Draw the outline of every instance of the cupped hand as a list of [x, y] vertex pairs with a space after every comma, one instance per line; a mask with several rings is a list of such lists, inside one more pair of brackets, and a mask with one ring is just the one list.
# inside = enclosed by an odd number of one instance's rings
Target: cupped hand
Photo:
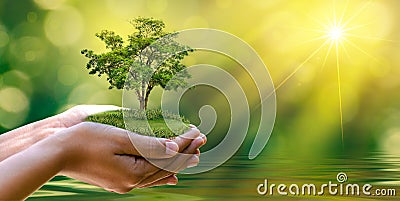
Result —
[[[180, 171], [188, 167], [192, 167], [196, 166], [199, 162], [200, 151], [199, 148], [204, 145], [207, 141], [206, 135], [202, 134], [198, 135], [199, 133], [198, 129], [194, 126], [191, 126], [191, 132], [187, 132], [181, 135], [173, 140], [179, 145], [179, 152], [175, 157], [174, 155], [174, 160], [167, 161], [163, 160], [156, 161], [157, 166], [162, 168], [152, 175], [148, 177], [143, 179], [140, 183], [135, 186], [135, 188], [145, 188], [150, 186], [154, 186], [154, 183], [158, 181], [162, 181], [163, 179], [172, 177], [175, 173]], [[192, 164], [189, 164], [189, 166], [184, 166], [184, 164], [174, 161], [184, 161], [190, 159]], [[150, 161], [155, 162], [154, 159]]]
[[[205, 143], [201, 134], [197, 128], [192, 128], [184, 134], [178, 137], [174, 141], [167, 139], [144, 136], [111, 126], [96, 123], [84, 122], [71, 127], [55, 134], [53, 140], [62, 145], [65, 149], [64, 154], [65, 162], [60, 174], [80, 180], [103, 188], [109, 191], [120, 193], [125, 193], [134, 188], [170, 184], [176, 184], [177, 180], [176, 173], [188, 167], [196, 166], [199, 161], [198, 155], [199, 153], [198, 149]], [[163, 169], [163, 167], [153, 165], [146, 159], [156, 160], [163, 164], [168, 165], [169, 169]], [[188, 153], [184, 156], [177, 156], [178, 151]], [[171, 171], [171, 164], [173, 164], [173, 171]]]
[[[171, 140], [138, 135], [112, 126], [88, 122], [84, 122], [87, 116], [97, 113], [120, 109], [120, 107], [105, 105], [79, 105], [57, 115], [21, 127], [0, 135], [0, 146], [2, 150], [0, 154], [0, 167], [2, 178], [0, 186], [8, 186], [7, 191], [0, 190], [0, 200], [18, 200], [26, 197], [54, 176], [60, 174], [68, 176], [115, 192], [122, 193], [128, 192], [133, 188], [138, 188], [177, 183], [176, 173], [183, 169], [197, 165], [199, 161], [199, 147], [206, 143], [206, 138], [193, 125], [188, 132]], [[157, 165], [153, 165], [155, 160]]]

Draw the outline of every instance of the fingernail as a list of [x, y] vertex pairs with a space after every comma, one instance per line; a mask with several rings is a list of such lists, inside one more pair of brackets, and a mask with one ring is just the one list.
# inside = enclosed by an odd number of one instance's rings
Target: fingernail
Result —
[[202, 134], [201, 135], [201, 136], [205, 144], [207, 142], [207, 138], [206, 135]]
[[197, 166], [199, 162], [199, 157], [196, 155], [195, 155], [191, 157], [188, 162], [188, 166], [187, 167], [189, 168]]
[[176, 155], [177, 151], [178, 153], [179, 148], [177, 144], [175, 142], [171, 141], [166, 141], [166, 154], [169, 155]]
[[196, 140], [201, 142], [201, 146], [202, 145], [205, 143], [203, 138], [201, 137], [197, 137]]
[[196, 128], [196, 126], [192, 124], [189, 124], [189, 127], [192, 128]]

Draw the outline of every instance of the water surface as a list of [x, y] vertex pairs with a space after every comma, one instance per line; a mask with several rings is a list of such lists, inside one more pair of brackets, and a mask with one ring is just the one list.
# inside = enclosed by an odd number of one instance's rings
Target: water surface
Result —
[[324, 195], [320, 196], [305, 195], [287, 196], [280, 195], [276, 192], [272, 195], [258, 195], [256, 187], [266, 179], [270, 183], [291, 185], [295, 184], [299, 185], [312, 183], [317, 186], [331, 181], [339, 184], [336, 177], [339, 172], [344, 172], [347, 176], [347, 181], [342, 184], [371, 184], [374, 188], [393, 189], [400, 195], [400, 157], [378, 153], [374, 153], [366, 157], [356, 159], [352, 158], [338, 157], [326, 159], [294, 159], [286, 156], [274, 157], [261, 156], [255, 160], [248, 160], [246, 156], [235, 156], [225, 164], [209, 172], [193, 175], [179, 175], [180, 180], [177, 186], [167, 186], [144, 189], [136, 189], [125, 195], [110, 193], [98, 188], [64, 177], [56, 177], [45, 185], [27, 200], [175, 200], [184, 200], [188, 201], [199, 200], [321, 200], [399, 200], [400, 196], [349, 196], [329, 195], [326, 189]]

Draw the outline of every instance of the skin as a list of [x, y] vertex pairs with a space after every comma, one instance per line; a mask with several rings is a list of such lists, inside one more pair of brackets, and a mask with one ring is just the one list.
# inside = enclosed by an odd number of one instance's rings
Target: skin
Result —
[[[88, 116], [95, 113], [117, 109], [113, 106], [78, 106], [60, 114], [22, 127], [4, 134], [0, 136], [0, 146], [2, 150], [0, 156], [0, 172], [1, 176], [0, 185], [0, 200], [23, 200], [56, 175], [64, 175], [91, 184], [98, 186], [112, 192], [125, 193], [135, 188], [141, 188], [168, 184], [173, 185], [177, 183], [176, 173], [183, 169], [197, 165], [199, 161], [200, 148], [206, 141], [205, 135], [200, 134], [198, 129], [192, 126], [189, 131], [173, 140], [143, 136], [121, 129], [107, 125], [82, 121]], [[168, 167], [168, 171], [154, 165], [144, 158], [143, 154], [148, 158], [155, 160]], [[144, 147], [136, 147], [132, 145], [131, 140], [138, 144]], [[184, 155], [176, 153], [188, 153]]]

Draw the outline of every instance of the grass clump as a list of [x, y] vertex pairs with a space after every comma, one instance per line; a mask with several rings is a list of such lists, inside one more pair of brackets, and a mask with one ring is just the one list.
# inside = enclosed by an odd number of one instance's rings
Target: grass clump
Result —
[[[119, 128], [126, 129], [139, 134], [158, 137], [167, 138], [172, 138], [178, 135], [182, 134], [188, 130], [189, 126], [189, 121], [179, 115], [166, 112], [164, 112], [160, 109], [152, 109], [144, 111], [136, 110], [123, 110], [111, 111], [100, 113], [87, 117], [86, 121], [94, 122], [111, 125]], [[169, 124], [170, 128], [166, 125], [164, 119], [168, 119]], [[125, 120], [127, 123], [127, 128], [125, 125]], [[148, 127], [147, 122], [149, 125]]]

